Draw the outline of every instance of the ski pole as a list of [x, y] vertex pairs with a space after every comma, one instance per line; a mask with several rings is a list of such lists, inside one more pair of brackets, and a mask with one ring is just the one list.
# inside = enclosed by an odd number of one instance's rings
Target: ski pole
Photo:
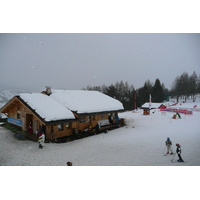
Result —
[[171, 161], [173, 162], [176, 154], [176, 152], [173, 156], [172, 160]]
[[166, 148], [166, 145], [165, 148], [164, 148], [162, 153], [163, 155]]

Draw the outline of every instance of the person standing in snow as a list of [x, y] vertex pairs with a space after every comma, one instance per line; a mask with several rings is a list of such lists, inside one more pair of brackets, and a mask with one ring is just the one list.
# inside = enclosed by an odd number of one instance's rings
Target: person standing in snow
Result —
[[119, 122], [119, 117], [116, 113], [116, 118], [115, 116], [116, 120], [116, 124], [120, 123]]
[[98, 123], [97, 123], [95, 127], [96, 131], [96, 134], [100, 133], [99, 132], [100, 127]]
[[44, 132], [40, 132], [38, 136], [38, 140], [39, 148], [41, 148], [41, 150], [44, 146], [45, 139], [45, 135]]
[[30, 121], [28, 128], [28, 133], [31, 134], [33, 133], [32, 123]]
[[170, 154], [171, 156], [173, 154], [172, 147], [171, 149], [172, 142], [169, 137], [168, 137], [165, 143], [167, 147], [167, 154], [169, 154], [169, 153], [169, 149], [171, 153]]
[[181, 156], [181, 148], [180, 144], [176, 144], [177, 147], [176, 152], [178, 154], [179, 160], [176, 161], [180, 162], [184, 162]]

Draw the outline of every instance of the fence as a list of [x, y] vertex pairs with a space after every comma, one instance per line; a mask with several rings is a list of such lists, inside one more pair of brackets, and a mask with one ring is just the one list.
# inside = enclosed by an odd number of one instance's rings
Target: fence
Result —
[[189, 115], [193, 115], [193, 111], [179, 109], [167, 108], [163, 109], [160, 109], [160, 111], [172, 112], [184, 114]]

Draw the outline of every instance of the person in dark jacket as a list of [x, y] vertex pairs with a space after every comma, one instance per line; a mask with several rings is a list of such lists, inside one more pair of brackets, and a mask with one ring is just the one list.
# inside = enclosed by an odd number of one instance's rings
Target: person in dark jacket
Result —
[[176, 152], [179, 158], [180, 159], [176, 161], [180, 162], [184, 162], [181, 156], [181, 148], [180, 144], [176, 144], [177, 147]]
[[97, 123], [95, 127], [96, 131], [96, 134], [100, 133], [99, 132], [100, 127], [98, 123]]

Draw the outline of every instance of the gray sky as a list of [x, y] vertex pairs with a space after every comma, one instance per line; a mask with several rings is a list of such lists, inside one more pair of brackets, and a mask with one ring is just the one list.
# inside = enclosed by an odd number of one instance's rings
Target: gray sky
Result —
[[132, 84], [136, 89], [143, 86], [145, 81], [149, 79], [153, 84], [157, 78], [169, 89], [176, 76], [180, 75], [185, 71], [191, 75], [195, 70], [198, 76], [200, 73], [200, 34], [160, 34], [158, 33], [154, 34], [146, 33], [142, 34], [138, 33], [132, 34], [115, 33], [95, 34], [79, 33], [75, 34], [71, 33], [39, 34], [12, 33], [10, 34], [0, 34], [0, 88], [16, 89], [43, 90], [47, 86], [58, 89], [81, 89], [88, 85], [93, 86], [110, 85], [122, 80]]

